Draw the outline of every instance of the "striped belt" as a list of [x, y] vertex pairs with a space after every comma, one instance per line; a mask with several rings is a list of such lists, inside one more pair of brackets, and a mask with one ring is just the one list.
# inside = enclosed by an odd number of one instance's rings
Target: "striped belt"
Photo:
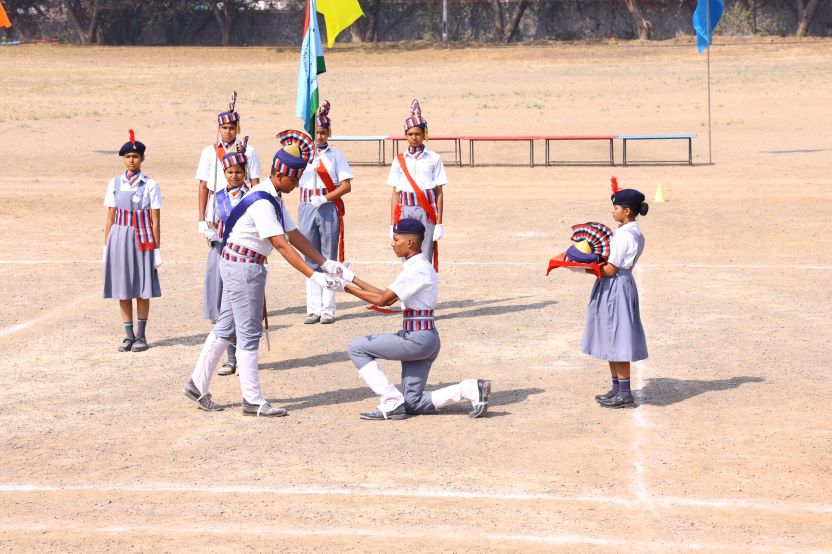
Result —
[[119, 226], [134, 227], [137, 244], [140, 251], [146, 251], [153, 250], [155, 246], [152, 230], [152, 226], [151, 209], [136, 210], [132, 210], [117, 208], [115, 213], [114, 224]]
[[300, 189], [300, 198], [301, 202], [305, 203], [310, 202], [313, 196], [323, 196], [327, 194], [327, 189]]
[[403, 330], [406, 331], [429, 330], [435, 329], [435, 325], [434, 310], [417, 310], [405, 309], [403, 313]]
[[231, 243], [227, 243], [223, 250], [222, 255], [223, 258], [229, 261], [241, 263], [249, 263], [264, 264], [267, 257], [251, 249]]
[[[399, 191], [399, 204], [409, 206], [418, 206], [419, 204], [415, 193], [411, 192], [403, 192]], [[434, 192], [431, 188], [423, 191], [426, 197], [430, 204], [435, 205], [436, 201]]]

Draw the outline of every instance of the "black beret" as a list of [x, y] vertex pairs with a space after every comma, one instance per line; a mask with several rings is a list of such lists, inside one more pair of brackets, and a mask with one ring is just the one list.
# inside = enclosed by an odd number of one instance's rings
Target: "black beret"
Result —
[[644, 202], [645, 198], [644, 194], [634, 189], [622, 189], [615, 192], [611, 195], [611, 200], [614, 205], [633, 206], [639, 207]]
[[425, 233], [425, 227], [419, 220], [411, 218], [402, 218], [394, 227], [394, 233], [401, 234], [415, 234], [424, 237]]
[[132, 142], [128, 141], [120, 148], [119, 152], [119, 156], [123, 156], [128, 153], [136, 152], [143, 157], [145, 152], [146, 147], [143, 143], [138, 141]]

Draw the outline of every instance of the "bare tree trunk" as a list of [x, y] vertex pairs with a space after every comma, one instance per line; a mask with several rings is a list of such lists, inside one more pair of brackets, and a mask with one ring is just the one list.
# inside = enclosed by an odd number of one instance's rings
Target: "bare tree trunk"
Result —
[[798, 23], [795, 36], [801, 37], [806, 36], [819, 0], [809, 0], [808, 3], [804, 4], [804, 0], [797, 0], [797, 9]]
[[[232, 32], [235, 22], [235, 9], [234, 2], [230, 0], [211, 0], [211, 7], [215, 17], [221, 29], [222, 45], [227, 46], [231, 45]], [[219, 4], [223, 4], [221, 8]]]
[[511, 40], [511, 38], [517, 30], [521, 19], [528, 6], [527, 0], [521, 0], [510, 19], [510, 22], [503, 36], [503, 42], [508, 44]]
[[[96, 39], [98, 19], [97, 21], [99, 0], [88, 0], [72, 1], [64, 0], [63, 7], [75, 29], [81, 44], [89, 44]], [[82, 21], [89, 18], [89, 22], [86, 24]]]
[[501, 5], [500, 0], [492, 0], [492, 15], [494, 19], [495, 32], [496, 36], [496, 40], [502, 41], [504, 36], [504, 26], [502, 14], [502, 9]]
[[626, 6], [631, 15], [634, 31], [640, 40], [649, 40], [650, 31], [652, 26], [650, 22], [644, 18], [638, 5], [638, 0], [625, 0]]

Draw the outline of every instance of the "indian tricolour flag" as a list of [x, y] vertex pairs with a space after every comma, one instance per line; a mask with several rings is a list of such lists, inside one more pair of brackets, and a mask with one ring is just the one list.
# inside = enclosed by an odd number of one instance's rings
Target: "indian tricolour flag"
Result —
[[317, 22], [317, 13], [316, 0], [307, 0], [306, 13], [299, 68], [297, 97], [296, 104], [296, 114], [304, 123], [304, 127], [309, 134], [314, 133], [314, 117], [319, 106], [318, 75], [326, 71], [320, 34]]

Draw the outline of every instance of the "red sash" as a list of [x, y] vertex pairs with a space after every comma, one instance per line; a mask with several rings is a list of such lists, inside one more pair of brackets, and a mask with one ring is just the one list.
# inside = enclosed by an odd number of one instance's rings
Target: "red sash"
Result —
[[215, 144], [214, 147], [218, 160], [221, 164], [223, 156], [225, 155], [229, 153], [229, 152], [225, 147], [223, 144], [222, 149], [224, 153], [225, 154], [221, 154], [219, 145]]
[[[406, 165], [404, 153], [400, 152], [397, 157], [403, 173], [409, 182], [414, 191], [417, 200], [420, 206], [425, 212], [429, 221], [435, 225], [437, 222], [437, 216], [436, 212], [424, 193], [419, 187], [409, 172]], [[433, 241], [433, 263], [435, 271], [439, 272], [439, 264], [438, 245], [437, 241]], [[395, 221], [397, 224], [401, 216], [401, 205], [398, 205], [395, 214]]]
[[[345, 231], [344, 222], [345, 206], [341, 197], [333, 201], [338, 212], [339, 220], [339, 235], [338, 262], [344, 262], [345, 258], [344, 250], [345, 248]], [[336, 187], [333, 180], [324, 166], [321, 160], [316, 170], [317, 174], [321, 179], [325, 186], [328, 193], [335, 191]]]

